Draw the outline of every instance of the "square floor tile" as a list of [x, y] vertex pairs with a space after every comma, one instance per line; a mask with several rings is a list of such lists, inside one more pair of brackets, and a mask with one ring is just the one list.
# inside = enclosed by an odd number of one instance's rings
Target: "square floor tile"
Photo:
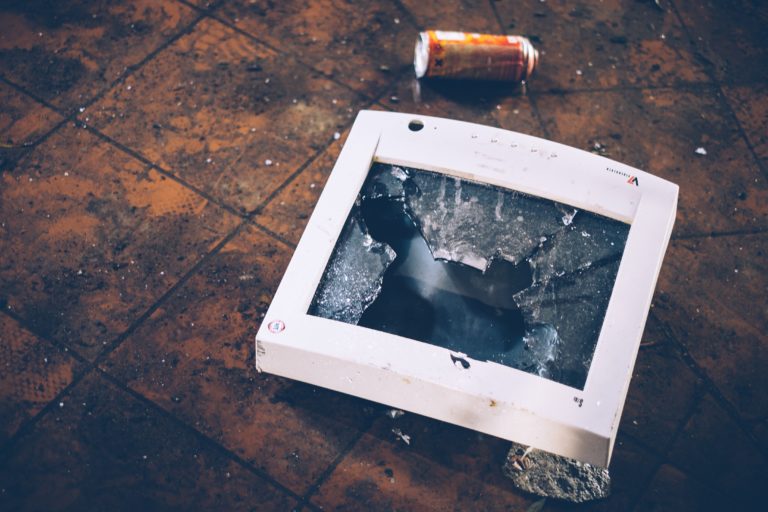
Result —
[[757, 503], [763, 500], [765, 476], [768, 469], [768, 463], [759, 449], [715, 401], [709, 394], [702, 401], [670, 452], [669, 460], [689, 472], [728, 497], [751, 503]]
[[754, 2], [739, 0], [724, 2], [709, 0], [676, 0], [674, 3], [677, 11], [694, 39], [697, 48], [703, 55], [703, 60], [714, 73], [718, 79], [726, 82], [765, 81], [768, 77], [768, 36], [765, 31], [768, 20], [768, 7], [765, 2]]
[[255, 371], [254, 337], [293, 250], [250, 226], [229, 243], [115, 351], [104, 364], [105, 370], [269, 474], [298, 494], [303, 494], [341, 451], [369, 421], [368, 402]]
[[530, 81], [532, 90], [602, 88], [623, 85], [669, 85], [684, 82], [696, 82], [709, 80], [674, 12], [665, 3], [663, 8], [657, 7], [654, 2], [581, 0], [574, 2], [545, 2], [531, 0], [524, 2], [499, 1], [493, 3], [504, 23], [506, 32], [528, 36], [540, 52], [539, 68]]
[[622, 414], [620, 431], [628, 434], [659, 451], [664, 450], [697, 398], [700, 381], [686, 365], [678, 351], [677, 347], [663, 330], [655, 316], [650, 315], [642, 342], [648, 346], [641, 345], [636, 361], [630, 386]]
[[24, 329], [14, 320], [0, 313], [0, 445], [9, 438], [29, 419], [39, 412], [65, 388], [71, 383], [76, 372], [80, 370], [81, 364], [67, 353], [54, 346], [49, 342], [40, 339]]
[[363, 104], [359, 96], [298, 64], [291, 58], [273, 51], [215, 20], [205, 19], [191, 33], [182, 37], [81, 116], [87, 116], [98, 129], [218, 199], [244, 211], [252, 211], [294, 171], [332, 140], [334, 133], [348, 126]]
[[675, 240], [670, 244], [658, 284], [659, 293], [653, 312], [685, 348], [747, 420], [763, 417], [768, 409], [768, 374], [764, 371], [768, 357], [768, 307], [764, 298], [768, 295], [768, 278], [765, 274], [765, 263], [768, 252], [768, 234], [763, 234]]
[[[699, 91], [641, 90], [537, 96], [537, 104], [554, 140], [582, 149], [595, 151], [602, 155], [667, 179], [680, 186], [680, 194], [674, 236], [768, 227], [768, 188], [765, 178], [752, 158], [738, 128], [714, 90], [706, 88]], [[704, 148], [706, 155], [696, 154], [697, 148]]]
[[683, 512], [688, 511], [692, 512], [728, 510], [739, 503], [726, 499], [708, 486], [692, 478], [678, 469], [668, 465], [662, 465], [655, 475], [648, 490], [644, 495], [638, 505], [636, 510], [652, 512], [673, 511]]
[[93, 374], [77, 385], [70, 395], [62, 400], [61, 405], [44, 417], [27, 436], [23, 437], [0, 462], [0, 503], [5, 510], [111, 510], [115, 511], [160, 510], [291, 510], [293, 499], [250, 471], [234, 463], [218, 449], [147, 404], [143, 403]]
[[745, 86], [724, 86], [724, 92], [745, 132], [750, 143], [758, 156], [762, 161], [764, 170], [768, 169], [768, 85], [764, 84]]
[[466, 429], [413, 414], [408, 413], [396, 419], [382, 415], [370, 433], [365, 434], [319, 489], [311, 502], [326, 510], [525, 510], [538, 499], [519, 492], [503, 474], [501, 469], [509, 447], [509, 442]]
[[[491, 6], [491, 2], [479, 2], [468, 0], [448, 0], [437, 3], [425, 2], [421, 0], [403, 0], [402, 4], [413, 17], [419, 28], [426, 30], [434, 29], [441, 30], [489, 33], [494, 34], [499, 33], [499, 24]], [[416, 35], [413, 39], [415, 44]]]
[[67, 111], [83, 105], [124, 73], [128, 67], [135, 65], [192, 22], [197, 15], [194, 10], [178, 2], [168, 2], [160, 0], [135, 0], [120, 2], [101, 0], [78, 0], [74, 2], [53, 2], [45, 0], [3, 2], [0, 8], [0, 74], [31, 91], [35, 95]]
[[169, 179], [83, 129], [68, 125], [24, 157], [13, 172], [3, 174], [0, 195], [0, 297], [37, 333], [65, 343], [88, 358], [95, 357], [104, 346], [127, 328], [205, 254], [238, 224], [238, 219], [173, 180]]
[[297, 244], [301, 237], [346, 139], [347, 131], [339, 139], [328, 146], [326, 150], [294, 179], [283, 188], [255, 217], [256, 221], [281, 236], [290, 243]]
[[393, 79], [393, 74], [411, 66], [416, 33], [414, 27], [405, 22], [404, 14], [395, 3], [368, 0], [353, 2], [322, 0], [313, 2], [289, 1], [281, 2], [235, 0], [224, 3], [216, 14], [232, 22], [238, 27], [275, 48], [297, 56], [303, 62], [311, 65], [333, 79], [373, 98], [377, 96], [382, 88]]

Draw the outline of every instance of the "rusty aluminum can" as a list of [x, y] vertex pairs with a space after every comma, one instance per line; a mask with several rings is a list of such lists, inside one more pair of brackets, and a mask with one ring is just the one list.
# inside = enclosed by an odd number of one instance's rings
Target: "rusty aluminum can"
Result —
[[538, 52], [526, 37], [511, 35], [497, 35], [429, 30], [420, 33], [415, 46], [414, 65], [417, 78], [432, 77], [519, 82], [527, 80], [533, 72], [538, 62]]

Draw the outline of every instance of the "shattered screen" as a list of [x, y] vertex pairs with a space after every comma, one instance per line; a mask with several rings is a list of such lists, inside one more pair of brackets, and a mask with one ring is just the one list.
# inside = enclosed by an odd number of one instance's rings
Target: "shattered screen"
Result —
[[[349, 215], [310, 306], [309, 314], [365, 327], [444, 347], [474, 359], [496, 362], [583, 390], [629, 231], [630, 225], [542, 198], [427, 171], [375, 163]], [[467, 369], [469, 363], [462, 359], [453, 361]]]

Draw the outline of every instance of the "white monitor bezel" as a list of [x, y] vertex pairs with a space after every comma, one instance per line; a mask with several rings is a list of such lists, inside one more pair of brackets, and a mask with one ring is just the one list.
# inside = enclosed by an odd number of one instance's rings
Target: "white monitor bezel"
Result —
[[[629, 166], [590, 153], [528, 135], [475, 124], [411, 114], [360, 111], [255, 339], [257, 369], [354, 395], [601, 466], [608, 464], [653, 292], [675, 219], [678, 186]], [[397, 164], [506, 187], [604, 215], [632, 225], [583, 391], [499, 364], [469, 359], [470, 369], [459, 369], [450, 356], [456, 353], [444, 348], [382, 332], [309, 315], [307, 311], [344, 224], [373, 162]], [[408, 127], [413, 120], [424, 125], [417, 132]]]

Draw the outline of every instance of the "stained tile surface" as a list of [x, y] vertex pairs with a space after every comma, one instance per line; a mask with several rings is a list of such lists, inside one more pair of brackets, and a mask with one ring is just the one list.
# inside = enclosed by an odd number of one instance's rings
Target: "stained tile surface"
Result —
[[299, 494], [303, 494], [341, 450], [368, 421], [365, 402], [257, 372], [254, 363], [254, 337], [291, 253], [290, 248], [250, 226], [234, 239], [121, 346], [105, 363], [104, 368], [134, 389], [153, 400], [274, 477]]
[[245, 468], [222, 455], [220, 451], [188, 430], [180, 431], [174, 423], [155, 408], [140, 401], [96, 375], [88, 377], [39, 424], [34, 432], [10, 450], [0, 463], [0, 503], [4, 509], [52, 510], [57, 509], [82, 510], [251, 510], [256, 509], [289, 510], [294, 500], [287, 494]]
[[0, 266], [0, 298], [40, 333], [65, 343], [88, 357], [93, 357], [114, 338], [120, 334], [178, 280], [180, 276], [236, 226], [236, 218], [178, 183], [166, 177], [84, 129], [68, 125], [37, 147], [10, 172], [3, 173], [0, 194], [0, 250], [3, 256]]
[[325, 78], [319, 73], [298, 64], [293, 57], [282, 55], [214, 20], [207, 19], [161, 54], [87, 111], [95, 127], [122, 144], [135, 149], [148, 159], [230, 206], [246, 211], [254, 210], [297, 168], [332, 140], [334, 133], [351, 124], [354, 114], [366, 104], [357, 94]]
[[134, 0], [123, 2], [103, 0], [81, 0], [66, 3], [42, 0], [4, 2], [0, 8], [0, 74], [26, 88], [33, 94], [67, 111], [83, 105], [125, 73], [127, 68], [138, 64], [167, 41], [188, 26], [197, 16], [193, 10], [178, 2], [165, 2], [158, 0]]
[[[736, 0], [719, 2], [606, 0], [391, 2], [222, 0], [82, 0], [66, 2], [12, 0], [0, 3], [0, 510], [462, 510], [597, 511], [762, 510], [768, 450], [768, 276], [768, 168], [765, 3]], [[253, 339], [358, 112], [362, 107], [454, 118], [553, 139], [654, 173], [680, 185], [678, 216], [634, 369], [611, 464], [613, 490], [610, 499], [581, 506], [545, 500], [517, 491], [500, 471], [509, 443], [410, 413], [393, 419], [385, 406], [256, 371]], [[418, 31], [426, 28], [526, 34], [540, 51], [540, 66], [527, 85], [415, 80], [411, 56]]]
[[82, 365], [67, 353], [48, 342], [33, 335], [12, 318], [4, 316], [0, 318], [0, 394], [2, 398], [0, 405], [0, 442], [6, 441], [16, 433], [23, 424], [38, 413], [72, 382], [77, 372], [82, 369]]

